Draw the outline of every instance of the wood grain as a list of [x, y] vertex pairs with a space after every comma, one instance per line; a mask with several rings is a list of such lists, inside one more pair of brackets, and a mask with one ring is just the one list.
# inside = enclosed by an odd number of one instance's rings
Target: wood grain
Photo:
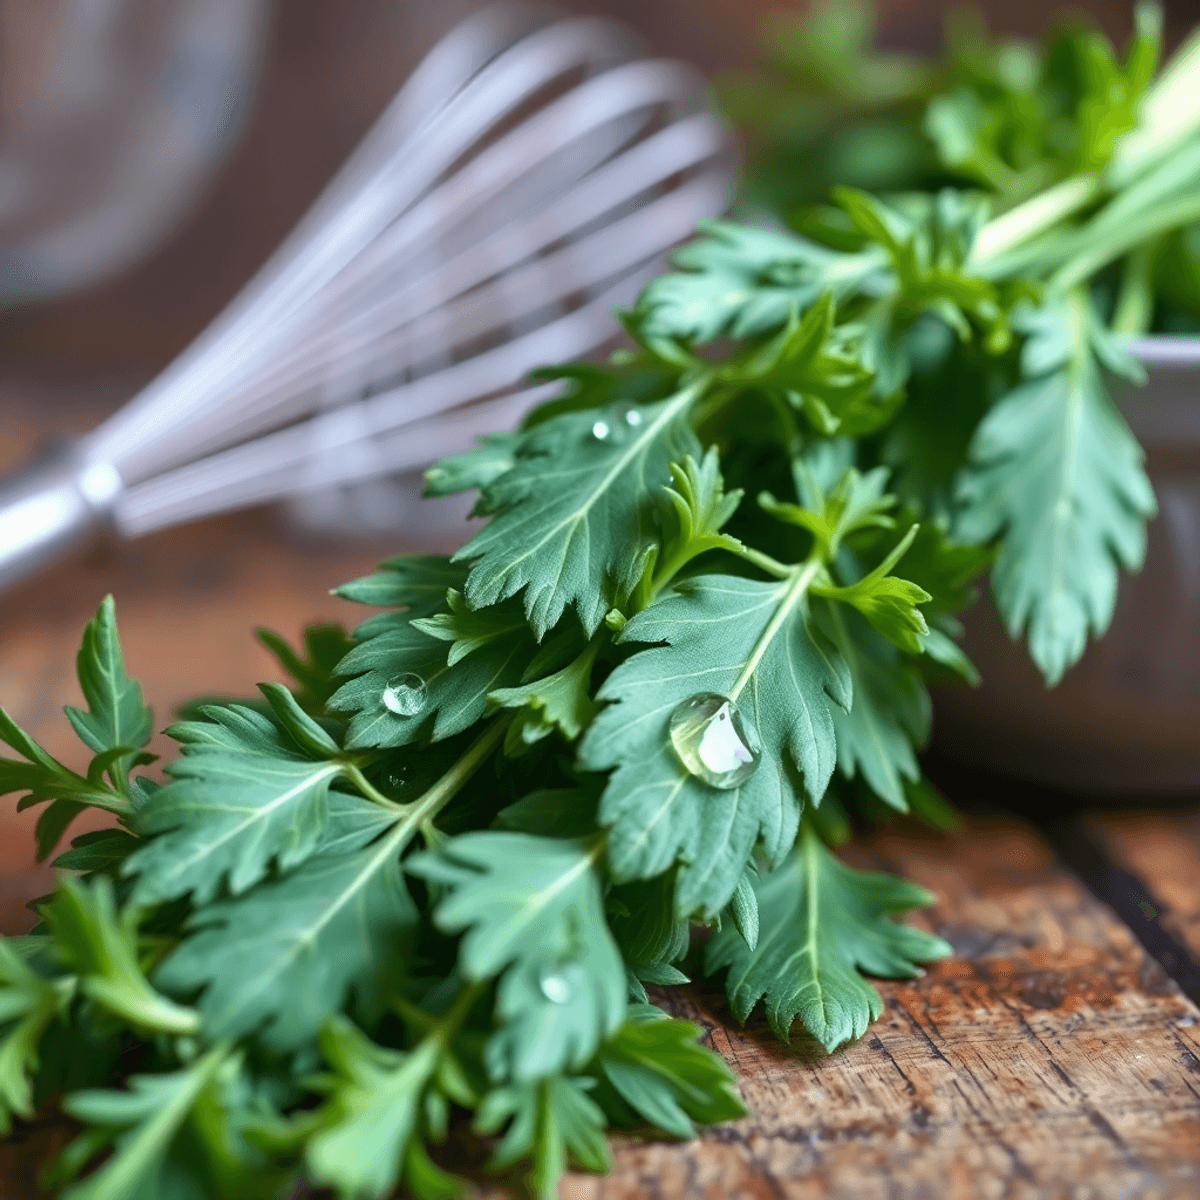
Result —
[[1149, 896], [1150, 904], [1142, 914], [1145, 919], [1157, 921], [1190, 955], [1193, 961], [1200, 964], [1200, 810], [1151, 809], [1146, 811], [1094, 814], [1087, 817], [1082, 826], [1114, 863], [1141, 881]]
[[719, 993], [700, 988], [673, 995], [673, 1011], [704, 1024], [712, 1045], [735, 1065], [752, 1117], [690, 1145], [622, 1144], [616, 1170], [609, 1179], [573, 1178], [565, 1194], [575, 1200], [631, 1200], [635, 1197], [786, 1197], [791, 1200], [920, 1200], [949, 1197], [1087, 1200], [1193, 1197], [1200, 1193], [1200, 1042], [1196, 1011], [1120, 923], [1069, 874], [1056, 866], [1038, 835], [1013, 821], [978, 823], [957, 839], [883, 836], [859, 852], [870, 865], [902, 873], [934, 889], [939, 903], [922, 919], [954, 945], [959, 954], [913, 983], [883, 983], [886, 1011], [864, 1040], [826, 1059], [810, 1046], [781, 1047], [761, 1019], [742, 1030], [733, 1025]]

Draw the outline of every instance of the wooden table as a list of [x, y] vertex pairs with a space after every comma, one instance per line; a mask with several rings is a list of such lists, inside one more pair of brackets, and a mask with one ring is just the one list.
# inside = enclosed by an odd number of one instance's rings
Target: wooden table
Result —
[[[806, 1042], [781, 1046], [760, 1019], [739, 1029], [718, 991], [700, 986], [664, 995], [666, 1005], [705, 1026], [710, 1043], [736, 1067], [752, 1117], [688, 1145], [621, 1142], [610, 1179], [571, 1178], [566, 1195], [611, 1200], [641, 1197], [787, 1197], [791, 1200], [904, 1200], [991, 1197], [1149, 1200], [1200, 1196], [1200, 919], [1200, 814], [1185, 811], [1074, 815], [1040, 830], [994, 804], [1054, 811], [1029, 791], [958, 775], [946, 779], [954, 801], [980, 810], [960, 836], [938, 838], [909, 829], [886, 833], [852, 850], [861, 863], [910, 876], [938, 894], [937, 906], [916, 918], [949, 940], [958, 954], [913, 983], [882, 983], [886, 1013], [862, 1041], [828, 1058]], [[0, 703], [56, 756], [83, 765], [60, 707], [79, 701], [72, 666], [79, 631], [105, 592], [115, 593], [128, 661], [164, 724], [175, 705], [199, 693], [249, 694], [255, 681], [277, 675], [250, 630], [264, 623], [294, 639], [310, 619], [356, 619], [353, 607], [328, 596], [330, 586], [368, 570], [394, 544], [334, 548], [301, 540], [269, 512], [210, 521], [57, 570], [0, 601]], [[53, 886], [52, 872], [32, 858], [34, 813], [17, 815], [8, 799], [0, 816], [0, 928], [20, 932], [33, 920], [23, 903]], [[21, 1130], [0, 1152], [0, 1198], [33, 1200], [36, 1160], [57, 1136], [53, 1126]], [[85, 423], [95, 414], [68, 406], [45, 418], [36, 386], [0, 386], [0, 419], [25, 442], [65, 411]]]

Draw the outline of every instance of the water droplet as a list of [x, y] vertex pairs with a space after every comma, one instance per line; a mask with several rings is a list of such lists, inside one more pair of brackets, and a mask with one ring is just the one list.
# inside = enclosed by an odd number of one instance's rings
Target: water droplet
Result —
[[413, 769], [410, 763], [404, 763], [385, 772], [383, 779], [384, 786], [387, 791], [394, 794], [401, 792], [411, 785], [413, 774]]
[[427, 695], [426, 684], [420, 676], [413, 673], [405, 673], [390, 679], [381, 697], [384, 707], [397, 716], [408, 717], [416, 715], [425, 707]]
[[539, 976], [539, 987], [545, 997], [552, 1003], [559, 1005], [565, 1004], [571, 999], [573, 990], [571, 984], [565, 976], [556, 969], [550, 968], [543, 968]]
[[599, 440], [605, 440], [609, 438], [611, 431], [609, 424], [601, 420], [597, 420], [592, 427], [592, 435]]
[[717, 789], [726, 790], [737, 788], [753, 774], [761, 758], [761, 742], [753, 725], [741, 715], [733, 702], [716, 693], [700, 693], [687, 699], [677, 706], [670, 718], [669, 731], [672, 744], [687, 770], [701, 781]]
[[627, 425], [635, 428], [641, 425], [642, 421], [642, 415], [637, 409], [630, 409], [625, 413], [624, 418]]

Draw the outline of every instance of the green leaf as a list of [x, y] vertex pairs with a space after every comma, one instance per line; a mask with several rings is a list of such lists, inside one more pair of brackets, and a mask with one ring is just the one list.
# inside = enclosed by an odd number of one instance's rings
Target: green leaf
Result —
[[650, 879], [636, 881], [611, 888], [608, 895], [610, 927], [626, 961], [637, 974], [644, 967], [679, 961], [688, 952], [690, 923], [678, 917], [675, 910], [675, 871], [669, 871]]
[[828, 291], [836, 299], [849, 293], [882, 264], [877, 254], [844, 255], [790, 234], [714, 220], [701, 225], [702, 236], [677, 251], [672, 260], [681, 271], [660, 276], [647, 286], [638, 302], [639, 332], [647, 336], [706, 343], [725, 335], [740, 338], [775, 330], [786, 324], [792, 312], [803, 312]]
[[300, 865], [315, 852], [325, 827], [331, 783], [344, 773], [345, 764], [334, 761], [308, 761], [232, 751], [216, 746], [192, 745], [184, 756], [168, 767], [173, 781], [158, 791], [137, 817], [136, 830], [150, 840], [128, 859], [123, 873], [137, 876], [133, 899], [148, 906], [192, 892], [193, 904], [206, 905], [225, 887], [236, 897], [263, 879], [274, 863], [284, 873]]
[[514, 465], [516, 448], [521, 436], [515, 433], [484, 435], [475, 449], [441, 459], [425, 473], [425, 495], [431, 497], [447, 496], [465, 491], [485, 488]]
[[[622, 413], [634, 405], [642, 405], [666, 398], [679, 389], [681, 371], [695, 364], [688, 355], [682, 356], [683, 363], [663, 359], [656, 355], [617, 350], [606, 365], [588, 361], [568, 362], [535, 369], [529, 376], [531, 382], [563, 382], [568, 385], [561, 394], [534, 407], [524, 418], [521, 428], [529, 429], [565, 413], [616, 406]], [[628, 325], [630, 314], [620, 314]], [[630, 332], [637, 337], [635, 325]]]
[[451, 588], [446, 595], [447, 610], [432, 616], [411, 621], [412, 627], [439, 641], [449, 643], [447, 666], [453, 667], [470, 654], [497, 642], [503, 642], [515, 635], [524, 634], [526, 626], [519, 607], [511, 603], [481, 610], [470, 609], [460, 591]]
[[557, 730], [569, 741], [574, 741], [593, 719], [597, 709], [590, 695], [590, 682], [593, 665], [600, 643], [594, 639], [585, 651], [569, 665], [550, 675], [518, 687], [499, 689], [488, 694], [490, 708], [517, 710], [517, 716], [506, 732], [505, 753], [512, 757], [521, 754], [533, 744]]
[[838, 767], [847, 779], [859, 774], [879, 797], [898, 811], [906, 811], [904, 779], [919, 779], [920, 772], [913, 747], [923, 745], [928, 739], [931, 721], [930, 699], [918, 671], [857, 614], [814, 600], [813, 613], [819, 625], [837, 647], [852, 677], [853, 703], [849, 711], [834, 710], [833, 717], [837, 740]]
[[132, 811], [131, 800], [103, 783], [79, 776], [50, 755], [20, 729], [4, 709], [0, 707], [0, 740], [17, 751], [26, 762], [0, 758], [0, 794], [15, 792], [26, 793], [17, 804], [18, 811], [49, 801], [49, 805], [39, 819], [37, 832], [39, 862], [49, 855], [72, 820], [88, 805], [124, 815]]
[[992, 578], [994, 595], [1011, 637], [1027, 634], [1031, 656], [1052, 686], [1081, 655], [1090, 632], [1098, 636], [1108, 628], [1115, 603], [1118, 565], [1134, 571], [1141, 566], [1146, 546], [1145, 520], [1156, 512], [1155, 498], [1142, 466], [1142, 452], [1109, 397], [1096, 356], [1116, 354], [1087, 298], [1076, 293], [1066, 303], [1029, 313], [1022, 327], [1029, 333], [1022, 359], [1025, 381], [998, 402], [980, 424], [972, 444], [972, 463], [960, 480], [958, 494], [962, 507], [956, 532], [964, 541], [980, 543], [1002, 538]]
[[38, 1046], [43, 1034], [71, 993], [61, 991], [30, 968], [18, 953], [9, 939], [0, 938], [0, 1134], [6, 1136], [11, 1133], [13, 1115], [30, 1120], [34, 1114], [30, 1076], [39, 1066]]
[[78, 990], [94, 1002], [143, 1032], [189, 1035], [197, 1033], [200, 1023], [196, 1011], [175, 1004], [154, 990], [147, 981], [138, 959], [138, 912], [133, 906], [117, 913], [110, 879], [99, 875], [88, 886], [79, 881], [65, 880], [41, 912], [53, 935], [55, 951], [65, 966], [79, 975]]
[[321, 1111], [322, 1126], [308, 1141], [304, 1157], [316, 1183], [332, 1188], [342, 1200], [360, 1200], [391, 1195], [400, 1180], [406, 1147], [419, 1133], [421, 1098], [437, 1067], [441, 1043], [436, 1037], [426, 1038], [407, 1054], [375, 1045], [345, 1017], [334, 1016], [323, 1029], [320, 1042], [323, 1055], [334, 1071], [325, 1086], [331, 1093]]
[[116, 785], [123, 788], [129, 763], [139, 749], [145, 746], [153, 735], [153, 711], [144, 704], [141, 685], [128, 677], [117, 630], [114, 601], [111, 595], [105, 598], [95, 616], [86, 627], [76, 662], [79, 682], [89, 708], [87, 713], [69, 705], [65, 711], [78, 736], [97, 754], [118, 748], [125, 748], [130, 752], [110, 763], [109, 769]]
[[[798, 824], [802, 789], [814, 803], [820, 800], [836, 761], [833, 708], [851, 703], [848, 669], [826, 637], [811, 629], [804, 600], [807, 568], [789, 579], [763, 582], [718, 574], [691, 578], [628, 622], [619, 637], [621, 644], [668, 643], [635, 654], [608, 676], [597, 697], [609, 702], [586, 733], [580, 749], [580, 764], [591, 770], [614, 770], [602, 799], [598, 820], [609, 829], [608, 860], [617, 880], [653, 877], [680, 863], [676, 904], [681, 915], [698, 910], [709, 920], [728, 903], [756, 843], [761, 841], [769, 858], [777, 861], [790, 849]], [[754, 724], [763, 745], [758, 767], [740, 787], [720, 791], [688, 772], [672, 746], [668, 727], [673, 711], [689, 698], [710, 693], [734, 699], [743, 719]]]
[[269, 704], [279, 726], [286, 732], [305, 755], [317, 759], [324, 759], [337, 755], [341, 749], [326, 728], [322, 725], [302, 707], [298, 698], [289, 689], [278, 683], [268, 682], [259, 684], [260, 689]]
[[450, 890], [434, 911], [435, 924], [446, 933], [465, 932], [459, 950], [459, 967], [466, 980], [479, 981], [500, 977], [495, 1008], [502, 1025], [489, 1042], [486, 1061], [493, 1078], [527, 1081], [586, 1064], [602, 1040], [618, 1029], [625, 1016], [625, 971], [619, 953], [606, 924], [599, 880], [594, 867], [597, 852], [578, 843], [504, 832], [478, 832], [447, 841], [437, 856], [422, 853], [407, 864], [409, 870]]
[[236, 703], [202, 705], [195, 712], [204, 719], [179, 722], [167, 728], [166, 733], [185, 747], [185, 753], [192, 747], [215, 747], [241, 753], [251, 752], [266, 756], [299, 760], [303, 757], [292, 739], [285, 737], [282, 728], [270, 715]]
[[748, 1114], [736, 1088], [736, 1077], [724, 1060], [709, 1048], [696, 1044], [702, 1030], [687, 1022], [671, 1019], [650, 1005], [635, 1005], [625, 1026], [601, 1048], [598, 1057], [600, 1069], [625, 1102], [646, 1121], [677, 1138], [689, 1139], [697, 1135], [693, 1121], [709, 1124], [738, 1119]]
[[860, 976], [860, 971], [887, 978], [911, 978], [920, 974], [918, 963], [943, 957], [953, 951], [941, 938], [891, 920], [889, 914], [931, 903], [933, 898], [924, 888], [890, 876], [858, 872], [844, 865], [806, 828], [796, 849], [781, 866], [761, 877], [755, 886], [764, 932], [753, 952], [734, 928], [725, 927], [711, 939], [706, 950], [705, 971], [712, 973], [728, 968], [726, 990], [734, 1014], [744, 1023], [757, 1001], [765, 996], [768, 1021], [779, 1036], [786, 1041], [796, 1016], [828, 1052], [862, 1034], [883, 1008], [878, 992]]
[[[523, 622], [514, 624], [507, 615], [498, 624], [483, 618], [493, 636], [483, 636], [476, 649], [452, 665], [449, 661], [455, 642], [442, 640], [401, 617], [390, 630], [378, 633], [352, 651], [340, 667], [341, 674], [357, 676], [342, 685], [329, 702], [330, 711], [352, 713], [346, 743], [349, 748], [404, 746], [426, 736], [437, 742], [467, 729], [484, 715], [488, 693], [517, 682], [533, 650], [533, 642]], [[401, 685], [412, 698], [411, 712], [389, 708], [385, 692], [392, 685]]]
[[743, 494], [739, 489], [726, 494], [720, 471], [720, 460], [715, 448], [710, 447], [699, 463], [689, 454], [682, 463], [673, 463], [670, 468], [673, 486], [666, 488], [666, 495], [673, 511], [676, 525], [673, 541], [667, 545], [665, 557], [684, 556], [691, 558], [712, 549], [737, 549], [741, 544], [735, 539], [720, 533], [737, 509]]
[[504, 808], [497, 815], [495, 823], [498, 828], [556, 838], [585, 838], [597, 831], [595, 818], [598, 790], [593, 788], [575, 787], [539, 790]]
[[83, 834], [71, 840], [72, 849], [58, 856], [52, 865], [57, 869], [91, 872], [114, 873], [142, 843], [140, 839], [120, 829], [104, 829]]
[[490, 1135], [509, 1125], [489, 1164], [494, 1170], [503, 1170], [526, 1158], [533, 1159], [530, 1185], [538, 1200], [558, 1200], [560, 1183], [570, 1159], [588, 1171], [602, 1173], [612, 1169], [604, 1132], [605, 1114], [585, 1092], [591, 1080], [556, 1076], [536, 1084], [510, 1085], [488, 1092], [474, 1120], [476, 1131]]
[[64, 1191], [64, 1200], [136, 1200], [170, 1194], [159, 1189], [171, 1178], [167, 1159], [173, 1143], [200, 1101], [204, 1092], [212, 1087], [229, 1051], [219, 1045], [181, 1071], [130, 1077], [130, 1091], [78, 1091], [64, 1098], [63, 1109], [71, 1116], [99, 1129], [84, 1134], [66, 1153], [74, 1151], [86, 1162], [103, 1144], [116, 1138], [116, 1152], [98, 1171]]
[[312, 624], [303, 631], [304, 653], [303, 658], [277, 633], [261, 628], [256, 631], [257, 638], [274, 656], [290, 677], [299, 685], [295, 692], [296, 702], [305, 713], [320, 716], [329, 697], [336, 688], [335, 671], [338, 664], [355, 644], [340, 624]]
[[741, 877], [730, 901], [729, 910], [737, 929], [751, 950], [756, 947], [760, 929], [760, 924], [756, 898], [750, 878], [755, 873], [751, 863]]
[[902, 396], [883, 398], [877, 395], [871, 374], [858, 359], [859, 330], [835, 327], [835, 307], [832, 294], [826, 292], [802, 318], [794, 309], [783, 329], [764, 344], [750, 347], [721, 367], [720, 378], [736, 385], [765, 392], [802, 411], [815, 430], [822, 435], [862, 436], [886, 423], [893, 415]]
[[802, 501], [800, 505], [777, 501], [770, 493], [762, 493], [759, 498], [760, 507], [778, 520], [807, 529], [814, 537], [817, 551], [822, 559], [831, 560], [836, 557], [844, 539], [864, 529], [891, 529], [895, 522], [887, 513], [895, 506], [895, 498], [885, 493], [888, 469], [880, 467], [863, 474], [852, 468], [847, 469], [830, 488], [823, 487], [819, 472], [810, 460], [802, 458], [793, 463], [793, 469]]
[[[357, 603], [380, 607], [406, 610], [409, 619], [431, 615], [443, 609], [448, 588], [461, 589], [465, 583], [468, 568], [442, 556], [416, 555], [395, 557], [380, 563], [380, 573], [356, 580], [334, 589], [334, 594]], [[357, 639], [362, 640], [362, 626], [354, 632]]]
[[164, 961], [155, 976], [159, 985], [179, 995], [204, 989], [196, 1003], [209, 1036], [239, 1038], [259, 1031], [262, 1042], [272, 1050], [287, 1051], [309, 1042], [354, 987], [359, 1003], [377, 1004], [411, 938], [418, 914], [402, 880], [399, 857], [414, 828], [369, 802], [333, 792], [321, 847], [299, 867], [278, 880], [262, 883], [241, 897], [212, 904], [192, 916], [187, 937]]
[[484, 495], [493, 518], [454, 558], [473, 562], [465, 593], [471, 607], [482, 608], [523, 591], [526, 617], [539, 640], [556, 624], [568, 606], [574, 607], [589, 637], [620, 594], [628, 594], [643, 571], [643, 556], [657, 543], [656, 516], [661, 488], [670, 481], [670, 464], [699, 449], [685, 418], [697, 395], [697, 388], [686, 388], [666, 401], [638, 407], [621, 406], [560, 415], [525, 432], [516, 450], [516, 466], [489, 486]]
[[931, 599], [930, 594], [913, 582], [891, 576], [890, 572], [909, 549], [918, 532], [918, 526], [912, 526], [906, 535], [878, 566], [852, 584], [840, 587], [830, 586], [814, 587], [814, 593], [850, 605], [859, 611], [877, 631], [901, 648], [912, 654], [919, 654], [930, 631], [923, 615], [916, 606]]
[[878, 546], [872, 548], [872, 555], [861, 555], [869, 563], [889, 557], [915, 527], [916, 532], [903, 556], [903, 576], [929, 595], [929, 599], [922, 602], [922, 611], [930, 618], [959, 611], [975, 601], [978, 591], [972, 584], [990, 565], [995, 555], [988, 547], [955, 543], [932, 521], [917, 525], [911, 511], [906, 511], [896, 522], [895, 530], [881, 538]]

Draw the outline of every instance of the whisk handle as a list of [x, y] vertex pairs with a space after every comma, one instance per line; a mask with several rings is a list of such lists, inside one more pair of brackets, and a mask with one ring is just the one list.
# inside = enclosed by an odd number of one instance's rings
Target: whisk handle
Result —
[[122, 488], [120, 476], [110, 464], [87, 462], [76, 444], [60, 445], [32, 465], [0, 482], [0, 590], [68, 553], [97, 540], [110, 524], [113, 508]]

